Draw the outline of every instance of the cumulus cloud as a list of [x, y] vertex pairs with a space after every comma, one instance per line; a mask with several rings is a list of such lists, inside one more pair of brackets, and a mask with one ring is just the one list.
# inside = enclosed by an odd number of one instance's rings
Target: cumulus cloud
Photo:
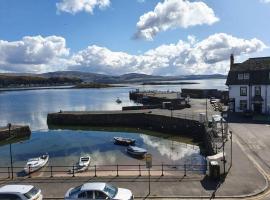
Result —
[[173, 75], [178, 74], [187, 74], [224, 73], [229, 66], [228, 62], [230, 54], [233, 53], [236, 55], [247, 55], [265, 49], [266, 45], [261, 41], [255, 38], [250, 40], [240, 39], [224, 33], [219, 33], [210, 36], [202, 41], [197, 41], [194, 36], [189, 36], [187, 41], [180, 40], [179, 42], [175, 44], [163, 45], [139, 55], [131, 55], [124, 52], [114, 52], [107, 48], [94, 45], [88, 47], [72, 56], [73, 63], [77, 64], [69, 68], [72, 69], [104, 73], [120, 74], [124, 73], [137, 72], [151, 74]]
[[153, 40], [153, 37], [159, 32], [178, 27], [187, 28], [191, 26], [207, 24], [210, 25], [220, 20], [215, 15], [214, 11], [203, 2], [190, 2], [186, 0], [164, 0], [164, 3], [158, 3], [154, 9], [154, 10], [149, 12], [142, 15], [137, 23], [137, 31], [135, 34], [135, 38], [142, 38], [148, 40]]
[[75, 14], [79, 12], [83, 12], [83, 11], [88, 13], [93, 14], [94, 9], [97, 7], [100, 9], [104, 9], [110, 6], [110, 0], [61, 0], [61, 2], [57, 3], [56, 2], [57, 12], [66, 12], [71, 14]]
[[41, 36], [27, 36], [22, 38], [22, 40], [9, 42], [9, 41], [0, 40], [0, 67], [1, 71], [30, 71], [28, 72], [45, 71], [50, 66], [54, 64], [58, 65], [60, 62], [65, 64], [65, 59], [69, 54], [69, 50], [66, 46], [65, 38], [56, 36], [43, 37]]
[[263, 3], [270, 3], [270, 0], [259, 0]]
[[117, 51], [113, 51], [105, 47], [95, 45], [91, 45], [86, 48], [71, 55], [69, 54], [69, 50], [66, 46], [65, 39], [59, 36], [41, 37], [43, 36], [25, 37], [19, 41], [9, 42], [0, 40], [0, 71], [35, 72], [53, 71], [62, 70], [78, 70], [98, 73], [113, 74], [117, 75], [127, 73], [134, 73], [132, 72], [160, 75], [174, 75], [199, 74], [226, 73], [229, 67], [229, 57], [232, 52], [237, 56], [245, 56], [263, 50], [268, 47], [260, 40], [255, 38], [248, 40], [236, 37], [223, 33], [218, 33], [209, 36], [209, 37], [199, 41], [195, 36], [190, 36], [185, 40], [180, 40], [174, 44], [165, 44], [136, 55], [129, 54], [125, 52]]

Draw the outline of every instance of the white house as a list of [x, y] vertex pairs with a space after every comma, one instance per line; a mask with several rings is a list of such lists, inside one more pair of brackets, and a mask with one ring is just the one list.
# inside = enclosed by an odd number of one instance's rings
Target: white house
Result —
[[270, 114], [270, 57], [249, 58], [249, 59], [241, 63], [234, 63], [234, 57], [232, 54], [230, 60], [230, 70], [227, 79], [226, 84], [229, 88], [229, 109], [233, 112], [237, 112], [252, 111], [256, 113]]

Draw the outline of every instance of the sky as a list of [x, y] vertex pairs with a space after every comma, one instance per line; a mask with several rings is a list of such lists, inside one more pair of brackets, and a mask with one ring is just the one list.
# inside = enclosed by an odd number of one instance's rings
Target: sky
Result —
[[270, 0], [0, 0], [0, 73], [7, 73], [19, 72], [28, 73], [40, 73], [67, 70], [71, 70], [118, 75], [128, 73], [143, 73], [157, 75], [216, 74], [214, 73], [226, 74], [229, 69], [229, 57], [233, 52], [236, 62], [242, 62], [250, 57], [270, 56], [270, 31], [268, 19], [270, 19]]

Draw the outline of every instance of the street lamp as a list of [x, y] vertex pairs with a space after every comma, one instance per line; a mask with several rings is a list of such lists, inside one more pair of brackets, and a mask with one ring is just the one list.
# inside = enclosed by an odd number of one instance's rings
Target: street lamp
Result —
[[[9, 146], [10, 154], [10, 159], [11, 173], [11, 177], [13, 180], [13, 165], [12, 150], [12, 146], [11, 141], [9, 141]], [[11, 139], [11, 123], [7, 123], [9, 124], [7, 125], [9, 130], [9, 140]]]

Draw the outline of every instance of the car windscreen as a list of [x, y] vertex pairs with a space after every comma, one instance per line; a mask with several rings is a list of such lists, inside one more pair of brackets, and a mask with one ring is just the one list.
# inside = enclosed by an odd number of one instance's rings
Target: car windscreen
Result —
[[114, 198], [112, 197], [116, 196], [118, 189], [115, 187], [109, 184], [106, 184], [105, 189], [104, 187], [104, 191], [110, 198]]
[[81, 187], [83, 186], [79, 185], [81, 186], [78, 186], [71, 190], [70, 194], [68, 195], [72, 196], [80, 192], [81, 191]]
[[34, 186], [31, 190], [24, 194], [25, 197], [29, 199], [30, 199], [36, 195], [37, 193], [38, 195], [39, 189], [35, 187]]

